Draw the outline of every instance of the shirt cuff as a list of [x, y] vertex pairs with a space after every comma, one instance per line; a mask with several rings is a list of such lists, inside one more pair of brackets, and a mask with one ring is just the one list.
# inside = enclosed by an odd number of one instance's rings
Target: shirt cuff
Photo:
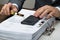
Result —
[[[57, 8], [60, 12], [60, 7], [56, 7]], [[59, 18], [56, 19], [60, 20], [60, 16]]]
[[60, 10], [60, 7], [55, 7], [59, 10]]
[[16, 6], [18, 9], [18, 5], [16, 3], [12, 3], [12, 5]]

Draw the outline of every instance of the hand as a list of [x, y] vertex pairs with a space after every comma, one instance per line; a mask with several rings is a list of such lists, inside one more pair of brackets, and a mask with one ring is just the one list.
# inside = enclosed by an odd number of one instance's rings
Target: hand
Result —
[[9, 4], [5, 4], [2, 8], [0, 14], [5, 15], [10, 15], [11, 13], [11, 11], [16, 12], [18, 11], [17, 7], [13, 5], [11, 4], [13, 3], [7, 3]]
[[42, 7], [37, 10], [34, 15], [36, 17], [42, 18], [46, 16], [47, 14], [47, 18], [56, 17], [60, 17], [60, 12], [57, 8], [47, 5], [46, 5]]

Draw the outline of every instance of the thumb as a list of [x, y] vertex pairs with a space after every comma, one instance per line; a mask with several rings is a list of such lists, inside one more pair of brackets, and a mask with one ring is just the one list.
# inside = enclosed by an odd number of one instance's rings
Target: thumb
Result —
[[18, 9], [16, 8], [11, 9], [15, 12], [18, 12]]
[[17, 12], [18, 12], [18, 11], [17, 7], [13, 7], [11, 11], [12, 16], [13, 15]]

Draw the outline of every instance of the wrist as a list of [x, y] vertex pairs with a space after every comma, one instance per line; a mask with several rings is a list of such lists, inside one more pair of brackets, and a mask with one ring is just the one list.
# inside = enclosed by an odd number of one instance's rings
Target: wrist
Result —
[[18, 5], [16, 3], [12, 3], [12, 5], [16, 6], [18, 9]]
[[57, 18], [60, 18], [60, 7], [56, 7], [59, 11], [59, 17]]

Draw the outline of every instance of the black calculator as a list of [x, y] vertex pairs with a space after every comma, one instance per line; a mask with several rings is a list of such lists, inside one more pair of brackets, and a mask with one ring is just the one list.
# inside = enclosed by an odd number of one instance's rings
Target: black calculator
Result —
[[31, 15], [25, 19], [21, 22], [21, 24], [32, 25], [33, 25], [38, 22], [41, 18], [36, 17], [32, 15]]

